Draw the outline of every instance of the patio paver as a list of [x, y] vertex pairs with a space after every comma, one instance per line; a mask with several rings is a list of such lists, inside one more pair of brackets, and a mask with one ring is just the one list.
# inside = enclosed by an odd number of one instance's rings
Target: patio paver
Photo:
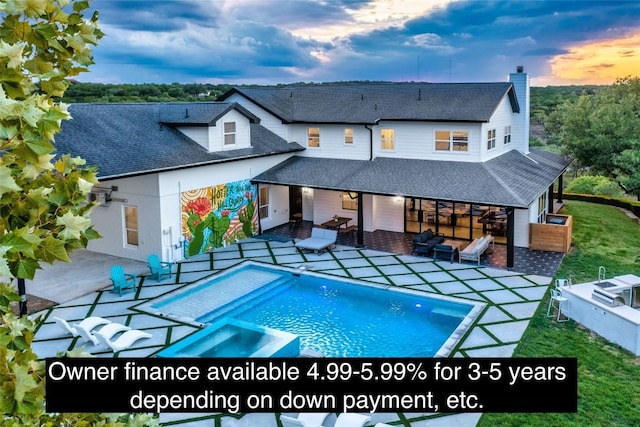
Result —
[[[199, 329], [172, 319], [158, 317], [139, 311], [137, 306], [155, 297], [210, 275], [215, 271], [237, 264], [247, 258], [271, 260], [271, 264], [305, 265], [308, 269], [335, 275], [355, 277], [362, 280], [417, 289], [432, 293], [461, 296], [478, 301], [489, 301], [489, 306], [453, 352], [452, 357], [510, 357], [540, 302], [546, 295], [552, 277], [531, 275], [484, 266], [443, 262], [434, 263], [431, 259], [404, 254], [398, 255], [367, 249], [341, 248], [321, 254], [299, 254], [291, 242], [278, 242], [259, 239], [249, 239], [229, 247], [214, 251], [213, 262], [214, 271], [210, 270], [211, 260], [208, 254], [194, 257], [182, 263], [180, 267], [179, 284], [169, 281], [145, 283], [139, 293], [126, 294], [120, 297], [107, 291], [95, 291], [45, 310], [45, 322], [37, 331], [33, 347], [35, 352], [41, 357], [55, 356], [58, 352], [87, 345], [68, 336], [52, 321], [51, 316], [80, 320], [91, 314], [107, 316], [153, 333], [152, 339], [138, 341], [129, 352], [115, 355], [104, 348], [96, 348], [97, 357], [131, 356], [149, 357], [169, 343], [174, 342]], [[184, 426], [215, 425], [214, 419], [220, 419], [220, 425], [226, 427], [255, 426], [266, 427], [278, 425], [275, 414], [247, 414], [238, 418], [219, 414], [162, 414], [160, 423]], [[372, 414], [372, 423], [381, 422], [414, 427], [474, 426], [481, 414], [466, 414], [450, 415], [419, 413], [392, 414]], [[332, 426], [330, 419], [326, 426]], [[95, 280], [105, 279], [97, 276]]]

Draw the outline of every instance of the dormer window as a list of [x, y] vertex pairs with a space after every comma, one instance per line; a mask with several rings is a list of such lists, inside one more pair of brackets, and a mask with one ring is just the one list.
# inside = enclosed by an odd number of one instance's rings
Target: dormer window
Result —
[[223, 129], [224, 127], [224, 144], [225, 146], [230, 145], [235, 145], [236, 141], [236, 122], [224, 122]]

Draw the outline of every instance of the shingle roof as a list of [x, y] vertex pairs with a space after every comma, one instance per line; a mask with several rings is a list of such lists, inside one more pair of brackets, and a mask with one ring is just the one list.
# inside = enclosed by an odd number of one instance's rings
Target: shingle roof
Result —
[[[289, 143], [257, 123], [251, 123], [251, 148], [214, 152], [210, 152], [172, 127], [161, 123], [176, 123], [180, 116], [185, 117], [185, 103], [166, 104], [156, 103], [115, 104], [70, 104], [69, 111], [73, 119], [62, 122], [62, 130], [56, 137], [55, 146], [58, 154], [70, 154], [84, 158], [88, 165], [95, 165], [99, 167], [98, 177], [102, 180], [201, 165], [303, 150], [297, 143]], [[196, 125], [208, 123], [230, 108], [247, 111], [235, 104], [189, 103], [188, 124]]]
[[237, 103], [210, 102], [194, 103], [189, 102], [187, 103], [180, 103], [160, 104], [159, 122], [170, 124], [190, 124], [213, 125], [221, 117], [229, 111], [234, 109], [240, 112], [248, 118], [253, 123], [260, 123], [259, 118]]
[[358, 123], [373, 124], [381, 120], [461, 121], [484, 122], [488, 121], [504, 97], [508, 96], [514, 112], [519, 112], [519, 106], [512, 83], [502, 82], [486, 83], [368, 83], [350, 84], [298, 85], [248, 88], [242, 87], [232, 89], [221, 96], [219, 100], [225, 100], [236, 92], [249, 99], [285, 122], [294, 123]]
[[524, 208], [529, 206], [566, 168], [570, 162], [558, 155], [533, 151], [528, 156], [514, 150], [483, 163], [387, 158], [377, 158], [372, 161], [301, 157], [296, 156], [254, 177], [252, 182], [293, 185], [342, 191], [353, 191], [374, 194], [411, 197]]

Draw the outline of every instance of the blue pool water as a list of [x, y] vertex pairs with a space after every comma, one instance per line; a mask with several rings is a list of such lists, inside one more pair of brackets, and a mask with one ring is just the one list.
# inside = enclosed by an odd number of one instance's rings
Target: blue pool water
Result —
[[338, 279], [328, 276], [305, 272], [298, 276], [286, 269], [249, 263], [176, 294], [152, 304], [152, 310], [176, 317], [190, 318], [200, 323], [212, 323], [226, 316], [250, 323], [299, 335], [301, 349], [318, 352], [328, 357], [430, 357], [435, 355], [476, 305], [429, 297], [422, 293], [397, 291], [392, 287], [384, 287]]

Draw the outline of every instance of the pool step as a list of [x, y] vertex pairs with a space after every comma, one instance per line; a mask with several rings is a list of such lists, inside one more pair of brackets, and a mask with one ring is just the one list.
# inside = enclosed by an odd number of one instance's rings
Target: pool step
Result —
[[283, 276], [237, 299], [217, 308], [214, 310], [196, 319], [199, 323], [211, 323], [219, 318], [223, 316], [233, 316], [230, 312], [240, 308], [246, 309], [246, 306], [251, 304], [251, 302], [259, 298], [264, 298], [270, 295], [274, 295], [280, 293], [285, 289], [282, 285], [288, 282], [291, 278], [290, 276]]
[[465, 318], [466, 314], [459, 311], [447, 308], [434, 308], [430, 313], [431, 317], [435, 320], [453, 321], [458, 322]]

